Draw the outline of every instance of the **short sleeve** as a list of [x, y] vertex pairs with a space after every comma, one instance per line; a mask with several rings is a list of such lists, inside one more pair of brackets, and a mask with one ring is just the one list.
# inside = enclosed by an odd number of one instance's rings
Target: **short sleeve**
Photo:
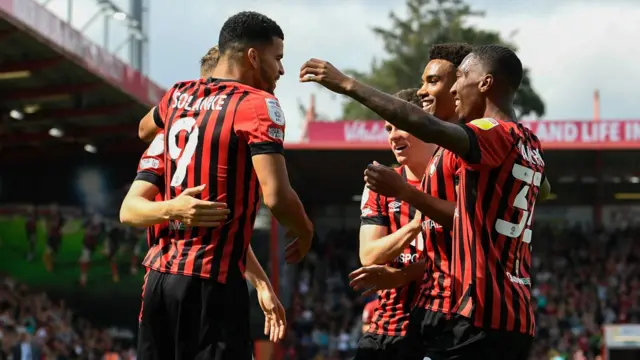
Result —
[[170, 102], [171, 102], [174, 94], [179, 84], [178, 82], [170, 89], [164, 94], [157, 106], [153, 107], [153, 114], [152, 112], [154, 122], [159, 129], [164, 129], [166, 119]]
[[164, 161], [164, 132], [160, 132], [155, 138], [146, 150], [139, 161], [137, 173], [135, 180], [145, 181], [153, 184], [162, 190], [164, 183], [164, 174], [165, 170]]
[[242, 107], [243, 116], [237, 116], [234, 125], [236, 133], [247, 140], [252, 156], [262, 154], [277, 153], [284, 154], [284, 149], [283, 145], [285, 134], [285, 119], [284, 112], [276, 98], [261, 96], [252, 96], [246, 100], [246, 105]]
[[365, 186], [362, 196], [361, 203], [361, 225], [368, 225], [389, 226], [390, 223], [386, 206], [386, 198], [376, 193]]
[[510, 129], [504, 122], [489, 118], [483, 118], [472, 121], [460, 126], [467, 132], [469, 139], [469, 150], [464, 156], [460, 156], [461, 163], [474, 170], [490, 169], [499, 166], [504, 160], [515, 144], [513, 136]]

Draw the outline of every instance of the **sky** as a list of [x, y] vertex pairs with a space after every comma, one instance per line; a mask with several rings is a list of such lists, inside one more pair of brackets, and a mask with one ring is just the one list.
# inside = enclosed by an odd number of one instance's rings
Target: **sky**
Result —
[[[276, 92], [287, 117], [287, 141], [299, 141], [304, 120], [299, 110], [299, 103], [307, 105], [312, 94], [316, 96], [316, 111], [331, 118], [339, 118], [343, 96], [333, 94], [315, 84], [298, 83], [298, 71], [303, 62], [313, 57], [329, 61], [339, 69], [368, 70], [372, 60], [386, 56], [382, 44], [371, 31], [372, 26], [389, 26], [388, 14], [391, 10], [401, 15], [405, 12], [404, 0], [326, 0], [321, 2], [305, 0], [243, 0], [225, 1], [203, 0], [147, 0], [151, 5], [149, 11], [149, 77], [162, 86], [170, 87], [174, 82], [198, 77], [199, 60], [211, 46], [216, 44], [220, 27], [228, 17], [239, 11], [252, 10], [261, 12], [277, 21], [285, 32], [285, 76], [280, 79]], [[545, 101], [547, 112], [543, 119], [556, 120], [568, 119], [575, 120], [593, 118], [593, 93], [596, 88], [600, 91], [602, 119], [640, 119], [640, 110], [636, 105], [640, 98], [640, 48], [637, 44], [637, 35], [640, 31], [640, 2], [632, 0], [467, 0], [471, 6], [486, 13], [486, 17], [474, 19], [469, 23], [485, 29], [497, 30], [518, 45], [518, 53], [524, 65], [530, 69], [533, 86]], [[88, 21], [98, 11], [97, 0], [74, 0], [71, 23], [99, 44], [104, 44], [104, 28], [101, 17], [87, 26]], [[111, 20], [108, 49], [113, 50], [126, 39], [126, 27]], [[50, 0], [46, 7], [66, 20], [68, 0]], [[128, 9], [128, 0], [112, 0], [124, 9]], [[416, 76], [421, 75], [422, 69], [416, 69]], [[126, 58], [126, 50], [119, 54]]]

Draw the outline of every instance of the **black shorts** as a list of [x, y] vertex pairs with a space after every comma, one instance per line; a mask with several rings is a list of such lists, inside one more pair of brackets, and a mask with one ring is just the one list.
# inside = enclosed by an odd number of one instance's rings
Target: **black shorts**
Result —
[[456, 315], [449, 319], [443, 314], [422, 309], [413, 309], [407, 336], [407, 345], [403, 350], [401, 360], [422, 360], [426, 357], [432, 360], [470, 360], [481, 359], [504, 360], [528, 360], [533, 341], [533, 337], [523, 333], [486, 330], [473, 326], [470, 319]]
[[355, 356], [353, 360], [396, 360], [398, 355], [400, 354], [400, 349], [404, 346], [405, 338], [400, 336], [390, 336], [366, 332], [359, 341]]
[[249, 335], [249, 307], [247, 286], [244, 280], [226, 284], [196, 277], [168, 274], [150, 270], [146, 278], [143, 295], [143, 300], [139, 326], [137, 359], [142, 360], [157, 360], [161, 359], [184, 360], [252, 360], [252, 347]]

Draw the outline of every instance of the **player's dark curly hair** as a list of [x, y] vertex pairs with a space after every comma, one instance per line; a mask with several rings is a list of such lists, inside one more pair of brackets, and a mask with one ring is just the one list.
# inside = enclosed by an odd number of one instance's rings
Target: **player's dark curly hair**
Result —
[[456, 66], [456, 67], [460, 65], [462, 61], [468, 54], [472, 52], [472, 47], [465, 43], [446, 43], [444, 44], [437, 44], [432, 46], [429, 51], [429, 60], [444, 60], [450, 62]]
[[218, 46], [221, 54], [226, 54], [230, 52], [241, 52], [245, 50], [249, 47], [260, 45], [269, 44], [273, 41], [273, 36], [284, 40], [284, 35], [282, 30], [276, 22], [263, 14], [251, 11], [244, 11], [236, 14], [227, 19], [220, 30]]
[[498, 82], [507, 86], [511, 91], [515, 92], [519, 87], [522, 81], [524, 71], [522, 63], [514, 51], [503, 45], [482, 45], [474, 48], [472, 52], [473, 56], [477, 58], [480, 64], [484, 66], [486, 71], [494, 76]]
[[200, 60], [200, 70], [202, 74], [206, 74], [213, 70], [217, 65], [219, 57], [219, 50], [217, 45], [210, 49]]
[[404, 100], [420, 107], [422, 106], [422, 104], [421, 100], [418, 96], [417, 94], [418, 88], [412, 88], [408, 89], [405, 89], [398, 92], [394, 94], [394, 96], [400, 99]]

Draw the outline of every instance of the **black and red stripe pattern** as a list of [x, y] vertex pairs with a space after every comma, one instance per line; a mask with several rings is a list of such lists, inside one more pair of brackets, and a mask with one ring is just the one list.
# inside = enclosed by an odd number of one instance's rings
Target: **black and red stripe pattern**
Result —
[[[414, 282], [400, 288], [378, 291], [378, 302], [373, 314], [368, 332], [390, 336], [405, 336], [408, 325], [410, 312], [421, 282]], [[415, 208], [409, 204], [390, 197], [383, 196], [365, 188], [363, 195], [361, 221], [362, 226], [370, 225], [383, 226], [387, 227], [389, 235], [410, 222], [415, 214]], [[403, 268], [423, 258], [423, 240], [417, 238], [405, 249], [403, 253], [388, 265], [397, 268]], [[406, 182], [417, 188], [421, 182], [408, 180], [405, 166], [395, 168]]]
[[[427, 218], [425, 218], [425, 256], [428, 260], [425, 275], [416, 306], [432, 311], [447, 314], [451, 311], [451, 274], [450, 263], [452, 247], [452, 229], [447, 229]], [[427, 167], [423, 188], [425, 193], [437, 198], [455, 202], [457, 198], [456, 194], [458, 162], [456, 155], [440, 147], [435, 153]]]
[[474, 325], [482, 328], [523, 333], [533, 335], [535, 331], [534, 310], [531, 301], [531, 228], [535, 201], [544, 178], [544, 161], [540, 142], [531, 131], [518, 124], [491, 119], [480, 119], [463, 126], [470, 138], [470, 150], [461, 160], [458, 207], [454, 224], [454, 240], [452, 263], [454, 282], [452, 298], [455, 302], [454, 311], [473, 320]]
[[207, 188], [197, 197], [207, 200], [213, 200], [226, 203], [231, 211], [228, 221], [222, 226], [215, 228], [185, 227], [182, 223], [173, 222], [169, 224], [168, 233], [159, 237], [159, 245], [149, 251], [142, 264], [157, 271], [213, 279], [222, 283], [243, 278], [246, 261], [246, 253], [253, 230], [253, 226], [260, 199], [260, 190], [256, 174], [253, 168], [252, 156], [273, 153], [283, 153], [284, 119], [275, 118], [273, 106], [280, 106], [272, 95], [237, 82], [209, 79], [177, 83], [165, 96], [154, 112], [155, 122], [163, 125], [165, 133], [165, 199], [175, 198], [185, 189], [205, 184]]

